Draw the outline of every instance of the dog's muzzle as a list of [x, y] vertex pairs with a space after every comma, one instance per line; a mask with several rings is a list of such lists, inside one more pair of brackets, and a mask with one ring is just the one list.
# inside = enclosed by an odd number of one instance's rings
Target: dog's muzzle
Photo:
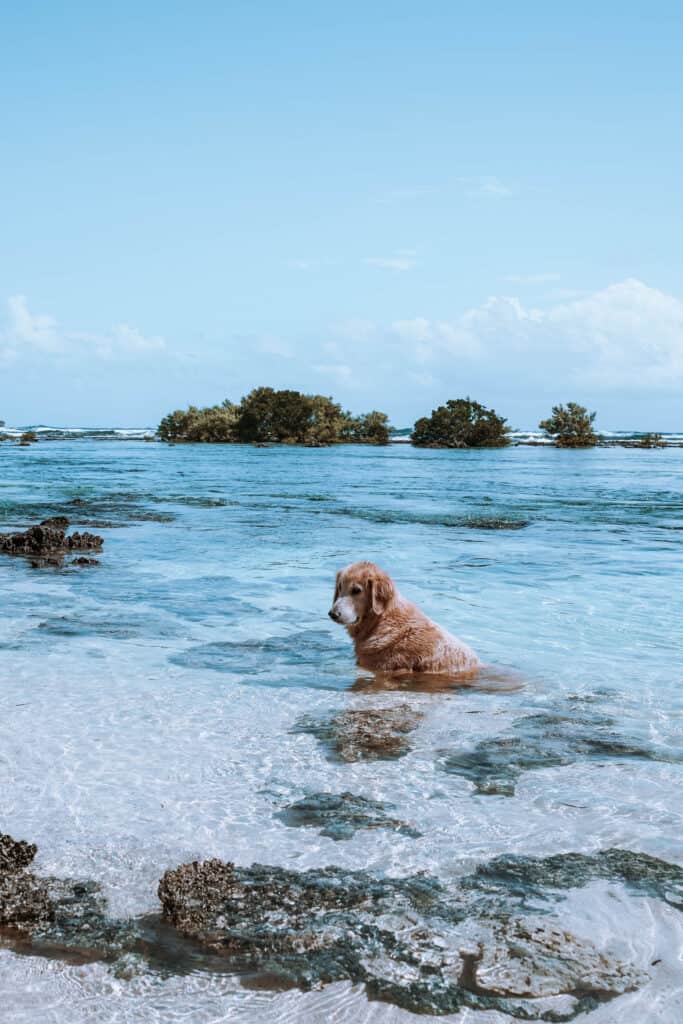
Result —
[[349, 597], [341, 597], [334, 602], [328, 614], [333, 621], [347, 627], [355, 624], [358, 620], [357, 612], [353, 602]]

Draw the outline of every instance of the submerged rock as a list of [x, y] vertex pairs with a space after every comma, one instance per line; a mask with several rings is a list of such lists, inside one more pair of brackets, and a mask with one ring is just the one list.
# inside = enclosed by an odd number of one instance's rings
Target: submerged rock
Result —
[[26, 870], [33, 860], [37, 851], [36, 845], [14, 840], [11, 836], [0, 833], [0, 926], [17, 928], [32, 927], [49, 920], [51, 915], [51, 906], [44, 883]]
[[66, 534], [69, 524], [68, 519], [60, 516], [47, 519], [23, 532], [0, 534], [0, 552], [27, 557], [31, 559], [34, 565], [47, 564], [61, 564], [65, 555], [75, 551], [101, 549], [104, 542], [102, 537], [88, 532]]
[[501, 856], [481, 865], [465, 884], [481, 892], [504, 894], [514, 893], [523, 902], [540, 898], [548, 899], [548, 890], [563, 890], [583, 886], [596, 879], [618, 881], [640, 894], [660, 899], [683, 911], [683, 868], [643, 853], [611, 847], [592, 855], [569, 853], [540, 858], [521, 856]]
[[93, 882], [38, 877], [28, 869], [38, 849], [33, 845], [0, 833], [0, 927], [15, 938], [15, 946], [19, 952], [62, 956], [69, 959], [88, 960], [98, 959], [113, 960], [124, 951], [134, 948], [138, 933], [132, 922], [110, 920], [106, 913], [106, 903], [97, 884]]
[[407, 703], [390, 707], [358, 709], [343, 712], [329, 719], [315, 720], [305, 717], [298, 722], [293, 731], [313, 734], [323, 742], [334, 759], [350, 762], [373, 759], [395, 759], [406, 755], [410, 748], [408, 737], [424, 717], [423, 713], [412, 709]]
[[567, 1020], [643, 983], [647, 976], [634, 967], [599, 951], [590, 941], [578, 938], [547, 918], [510, 915], [518, 908], [512, 891], [509, 903], [490, 901], [486, 892], [480, 893], [476, 875], [448, 889], [425, 874], [402, 879], [385, 879], [367, 872], [329, 868], [299, 872], [259, 865], [243, 868], [214, 860], [183, 865], [165, 874], [158, 889], [165, 920], [182, 933], [230, 960], [236, 970], [256, 971], [305, 988], [340, 980], [365, 983], [370, 993], [417, 1013], [446, 1014], [463, 1008], [499, 1010], [522, 1020]]
[[37, 851], [35, 844], [14, 840], [11, 836], [0, 833], [0, 875], [18, 872], [22, 870], [30, 864], [34, 858]]
[[347, 840], [352, 838], [356, 831], [361, 829], [384, 828], [412, 838], [417, 838], [422, 834], [403, 822], [387, 816], [385, 804], [347, 792], [339, 794], [325, 792], [312, 794], [289, 805], [275, 815], [291, 827], [317, 827], [321, 835], [337, 840]]
[[110, 919], [99, 885], [92, 882], [37, 877], [29, 869], [37, 848], [0, 834], [0, 941], [18, 953], [54, 957], [77, 963], [104, 960], [121, 979], [144, 968], [165, 975], [195, 970], [240, 972], [263, 984], [310, 987], [341, 980], [365, 983], [369, 993], [421, 1014], [446, 1014], [463, 1008], [496, 1010], [520, 1020], [566, 1021], [646, 982], [647, 974], [568, 931], [559, 921], [561, 890], [583, 886], [596, 879], [616, 880], [637, 893], [661, 898], [683, 911], [683, 868], [639, 853], [614, 848], [591, 855], [565, 854], [547, 858], [500, 857], [446, 884], [426, 874], [391, 880], [369, 871], [350, 871], [331, 867], [300, 872], [259, 865], [243, 868], [217, 860], [188, 864], [166, 872], [158, 886], [163, 918]]
[[604, 761], [609, 760], [683, 761], [682, 757], [676, 757], [642, 741], [622, 735], [614, 728], [617, 724], [614, 719], [595, 713], [562, 708], [555, 712], [527, 716], [515, 722], [510, 733], [485, 739], [469, 750], [457, 751], [448, 755], [443, 762], [444, 771], [464, 777], [474, 783], [476, 791], [483, 794], [514, 795], [516, 783], [525, 772], [548, 768], [565, 766], [584, 760]]

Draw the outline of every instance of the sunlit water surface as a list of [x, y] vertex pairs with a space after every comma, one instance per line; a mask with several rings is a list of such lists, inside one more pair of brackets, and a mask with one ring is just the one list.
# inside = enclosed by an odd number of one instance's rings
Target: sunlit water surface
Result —
[[[446, 879], [502, 853], [546, 854], [624, 847], [683, 864], [682, 745], [683, 451], [598, 450], [575, 453], [529, 447], [478, 453], [417, 451], [407, 446], [326, 449], [169, 446], [136, 442], [57, 441], [21, 448], [0, 445], [0, 530], [25, 526], [52, 513], [99, 524], [105, 543], [100, 567], [40, 569], [3, 555], [0, 564], [2, 679], [0, 685], [0, 830], [38, 843], [37, 871], [99, 880], [116, 915], [142, 914], [157, 908], [156, 883], [166, 868], [208, 857], [302, 868], [332, 864], [402, 876], [423, 869]], [[251, 991], [230, 976], [201, 972], [185, 977], [118, 979], [102, 964], [79, 966], [0, 950], [1, 1019], [14, 1022], [299, 1021], [398, 1022], [418, 1019], [388, 1004], [368, 1002], [362, 987], [338, 984], [314, 993]], [[337, 568], [360, 557], [377, 561], [393, 575], [405, 595], [474, 647], [487, 663], [525, 685], [515, 689], [486, 686], [440, 692], [376, 689], [355, 670], [350, 640], [326, 618]], [[681, 1021], [683, 915], [645, 898], [622, 906], [616, 892], [609, 911], [584, 908], [593, 941], [606, 947], [618, 940], [636, 962], [663, 961], [647, 986], [589, 1014], [591, 1022]], [[518, 770], [508, 791], [457, 768], [498, 736], [534, 737], [533, 715], [575, 713], [577, 709], [612, 720], [608, 737], [649, 753], [635, 756], [580, 750], [559, 765]], [[324, 718], [349, 708], [390, 708], [395, 701], [425, 712], [405, 757], [391, 761], [334, 762], [316, 735], [295, 728], [303, 717]], [[308, 793], [345, 791], [389, 804], [410, 830], [364, 829], [343, 842], [285, 823], [277, 812]], [[466, 1011], [446, 1019], [491, 1024], [512, 1018]]]

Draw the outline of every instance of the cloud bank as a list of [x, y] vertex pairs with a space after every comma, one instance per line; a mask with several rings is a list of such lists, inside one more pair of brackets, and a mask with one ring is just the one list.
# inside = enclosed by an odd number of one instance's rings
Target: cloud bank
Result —
[[7, 301], [6, 323], [0, 330], [0, 359], [7, 363], [12, 363], [28, 355], [56, 356], [62, 359], [69, 359], [75, 356], [88, 356], [100, 359], [130, 358], [144, 353], [157, 352], [165, 348], [165, 340], [159, 336], [146, 336], [137, 328], [126, 323], [116, 325], [108, 331], [100, 333], [61, 328], [53, 315], [31, 312], [25, 295], [13, 295]]

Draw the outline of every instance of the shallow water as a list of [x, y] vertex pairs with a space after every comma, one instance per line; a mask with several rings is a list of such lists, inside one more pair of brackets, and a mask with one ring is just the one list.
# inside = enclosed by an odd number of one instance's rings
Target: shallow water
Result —
[[[683, 450], [646, 451], [607, 449], [579, 452], [524, 448], [485, 452], [416, 451], [410, 447], [316, 449], [179, 446], [89, 441], [47, 441], [25, 449], [0, 445], [0, 532], [61, 512], [106, 537], [100, 567], [32, 569], [25, 560], [1, 557], [0, 830], [37, 843], [40, 873], [99, 880], [116, 915], [146, 914], [157, 909], [156, 885], [164, 869], [209, 856], [302, 869], [330, 864], [402, 876], [422, 870], [448, 880], [500, 854], [545, 855], [623, 847], [683, 865], [683, 658]], [[11, 1021], [349, 1021], [396, 1022], [418, 1018], [389, 1004], [369, 1002], [362, 987], [339, 983], [313, 993], [257, 991], [229, 975], [202, 969], [177, 978], [143, 974], [123, 981], [101, 964], [78, 965], [0, 950], [0, 997]], [[347, 635], [326, 618], [337, 567], [367, 557], [389, 570], [405, 594], [474, 647], [492, 668], [482, 685], [452, 689], [402, 683], [395, 691], [356, 672]], [[598, 945], [648, 969], [650, 982], [581, 1018], [597, 1023], [683, 1020], [683, 914], [656, 900], [598, 882], [563, 897], [563, 922]], [[349, 711], [391, 709], [405, 704], [421, 714], [400, 756], [344, 759], [321, 736], [327, 722]], [[338, 829], [293, 824], [285, 809], [318, 793], [347, 794], [383, 805], [397, 826]], [[468, 1010], [443, 1020], [497, 1024], [510, 1016]]]

